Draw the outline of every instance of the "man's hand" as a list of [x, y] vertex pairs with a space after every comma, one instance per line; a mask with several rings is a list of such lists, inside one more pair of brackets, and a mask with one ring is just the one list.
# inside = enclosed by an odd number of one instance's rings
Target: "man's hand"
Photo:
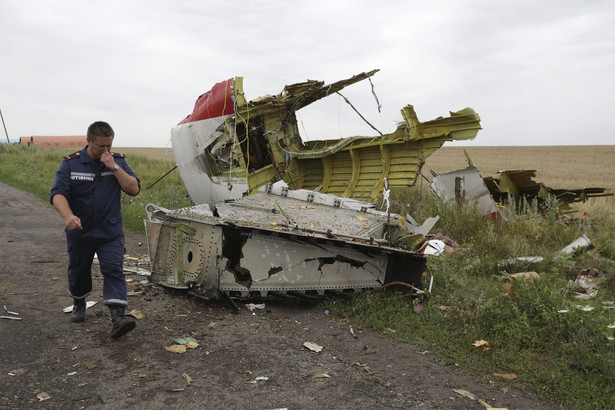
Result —
[[55, 194], [52, 199], [52, 203], [57, 210], [63, 218], [65, 222], [67, 229], [72, 230], [81, 230], [83, 229], [80, 218], [73, 214], [71, 209], [65, 196], [61, 194]]
[[107, 151], [105, 151], [101, 156], [100, 160], [104, 163], [107, 169], [112, 170], [115, 164], [115, 161], [112, 155]]
[[65, 221], [66, 227], [70, 230], [82, 230], [82, 226], [81, 223], [80, 218], [74, 215], [71, 215], [67, 217], [66, 216]]

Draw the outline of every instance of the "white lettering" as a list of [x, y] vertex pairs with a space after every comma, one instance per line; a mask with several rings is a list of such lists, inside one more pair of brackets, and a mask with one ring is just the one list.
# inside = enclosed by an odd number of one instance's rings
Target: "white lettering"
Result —
[[69, 178], [73, 181], [94, 181], [95, 174], [91, 173], [72, 172]]

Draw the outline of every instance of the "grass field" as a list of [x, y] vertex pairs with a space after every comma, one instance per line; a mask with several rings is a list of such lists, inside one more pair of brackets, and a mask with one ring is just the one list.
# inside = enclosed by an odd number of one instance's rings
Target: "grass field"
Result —
[[149, 158], [153, 160], [166, 161], [175, 161], [175, 160], [172, 148], [159, 148], [137, 147], [113, 147], [113, 151], [117, 151], [129, 156], [141, 156]]

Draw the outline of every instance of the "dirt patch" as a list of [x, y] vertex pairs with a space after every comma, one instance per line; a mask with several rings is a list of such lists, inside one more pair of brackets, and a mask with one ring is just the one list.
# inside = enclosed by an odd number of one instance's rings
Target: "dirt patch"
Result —
[[[62, 220], [56, 212], [35, 197], [0, 183], [1, 218], [0, 223], [0, 303], [10, 311], [17, 312], [22, 320], [0, 319], [0, 386], [0, 408], [32, 408], [40, 399], [36, 396], [46, 392], [45, 408], [126, 408], [131, 407], [164, 408], [171, 406], [210, 408], [218, 407], [260, 409], [282, 408], [297, 409], [334, 408], [485, 408], [479, 402], [455, 393], [453, 389], [467, 390], [494, 407], [533, 409], [557, 407], [513, 388], [482, 383], [458, 368], [441, 364], [430, 352], [418, 352], [412, 346], [381, 337], [368, 329], [361, 330], [353, 338], [347, 322], [331, 317], [316, 305], [292, 305], [266, 300], [264, 309], [242, 309], [237, 315], [224, 303], [206, 302], [183, 293], [145, 284], [130, 287], [143, 293], [129, 297], [129, 310], [136, 309], [145, 316], [138, 321], [136, 330], [117, 340], [110, 339], [110, 320], [107, 308], [102, 305], [102, 276], [94, 274], [94, 289], [90, 299], [99, 303], [87, 310], [85, 324], [72, 324], [62, 309], [73, 303], [67, 294], [65, 239]], [[144, 235], [127, 234], [128, 255], [142, 259], [147, 253]], [[179, 354], [164, 350], [180, 337], [193, 337], [199, 346]], [[317, 353], [304, 347], [306, 341], [324, 347]], [[131, 275], [132, 283], [139, 282], [144, 276]]]

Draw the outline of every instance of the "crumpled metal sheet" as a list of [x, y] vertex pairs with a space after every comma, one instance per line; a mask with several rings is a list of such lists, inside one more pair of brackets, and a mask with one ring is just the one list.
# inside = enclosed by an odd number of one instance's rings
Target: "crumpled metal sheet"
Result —
[[432, 180], [430, 184], [430, 188], [435, 195], [448, 202], [455, 203], [459, 205], [470, 204], [475, 204], [482, 215], [498, 214], [498, 209], [486, 186], [480, 173], [477, 168], [471, 166], [464, 169], [437, 175]]

